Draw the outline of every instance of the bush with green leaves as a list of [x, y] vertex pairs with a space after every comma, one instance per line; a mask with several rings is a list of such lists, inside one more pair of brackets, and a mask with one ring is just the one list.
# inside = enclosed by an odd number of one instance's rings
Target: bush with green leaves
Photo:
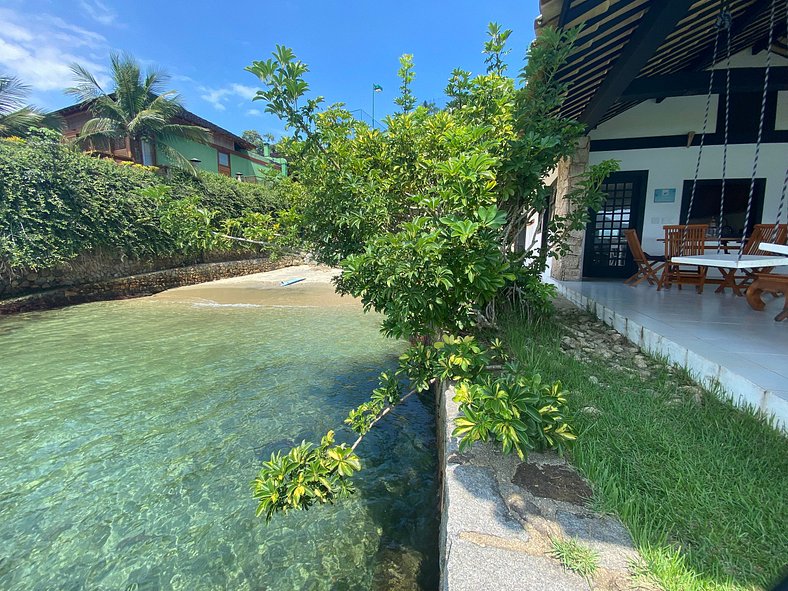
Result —
[[[258, 249], [261, 244], [232, 240], [206, 242], [204, 235], [197, 241], [189, 241], [187, 233], [174, 232], [179, 222], [185, 228], [200, 209], [208, 217], [210, 230], [223, 234], [261, 236], [263, 220], [253, 218], [257, 214], [270, 216], [270, 240], [257, 240], [266, 248], [285, 245], [296, 249], [300, 238], [299, 209], [303, 190], [288, 179], [272, 177], [268, 184], [249, 184], [211, 173], [200, 173], [197, 177], [179, 172], [166, 176], [149, 167], [122, 165], [75, 151], [62, 144], [59, 133], [39, 129], [25, 140], [0, 140], [0, 271], [11, 275], [29, 269], [49, 268], [88, 252], [99, 250], [117, 255], [138, 258], [176, 255], [199, 256], [212, 249]], [[168, 199], [157, 198], [157, 186], [163, 186]]]
[[[496, 304], [516, 300], [538, 314], [548, 309], [550, 292], [539, 280], [549, 257], [565, 254], [569, 232], [585, 227], [588, 209], [597, 207], [603, 198], [599, 185], [616, 166], [610, 162], [590, 167], [578, 189], [567, 197], [572, 203], [571, 214], [552, 217], [545, 238], [547, 247], [515, 248], [519, 234], [547, 209], [550, 193], [541, 180], [564, 158], [571, 156], [584, 129], [581, 124], [558, 117], [556, 111], [566, 90], [554, 76], [575, 40], [575, 33], [545, 30], [530, 48], [527, 63], [516, 80], [506, 75], [505, 45], [510, 33], [493, 24], [485, 48], [487, 73], [477, 76], [455, 69], [447, 87], [447, 105], [443, 110], [419, 105], [411, 89], [415, 66], [411, 54], [401, 57], [399, 111], [385, 119], [381, 130], [354, 119], [341, 103], [324, 108], [322, 96], [309, 97], [308, 68], [286, 47], [278, 46], [272, 57], [246, 68], [265, 86], [256, 96], [293, 131], [293, 137], [283, 144], [293, 165], [294, 175], [310, 195], [304, 207], [305, 236], [320, 261], [341, 266], [344, 273], [335, 281], [338, 292], [361, 298], [365, 308], [383, 313], [383, 331], [391, 336], [411, 339], [412, 347], [405, 353], [395, 374], [385, 374], [369, 401], [351, 411], [346, 422], [358, 437], [350, 449], [354, 451], [369, 429], [395, 407], [439, 380], [456, 380], [461, 414], [455, 433], [466, 446], [476, 441], [496, 441], [504, 451], [525, 455], [530, 449], [562, 449], [575, 438], [563, 415], [564, 400], [560, 384], [544, 384], [524, 368], [509, 364], [491, 372], [488, 363], [504, 356], [494, 343], [485, 348], [477, 337], [480, 328], [494, 323]], [[256, 482], [268, 482], [276, 476], [265, 466]], [[291, 497], [284, 501], [287, 507], [310, 506]]]

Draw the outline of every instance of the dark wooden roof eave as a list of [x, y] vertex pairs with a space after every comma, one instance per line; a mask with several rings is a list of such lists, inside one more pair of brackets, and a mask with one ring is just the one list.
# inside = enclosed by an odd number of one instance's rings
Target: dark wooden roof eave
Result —
[[[534, 24], [538, 35], [545, 26], [564, 27], [585, 25], [566, 66], [558, 74], [570, 85], [561, 112], [566, 116], [581, 119], [589, 129], [639, 102], [625, 97], [630, 84], [648, 77], [703, 70], [713, 62], [711, 56], [714, 39], [714, 24], [724, 1], [733, 15], [732, 38], [732, 53], [764, 42], [768, 26], [769, 0], [540, 0], [542, 13]], [[777, 1], [777, 38], [771, 49], [783, 55], [788, 52], [783, 46], [787, 3]]]

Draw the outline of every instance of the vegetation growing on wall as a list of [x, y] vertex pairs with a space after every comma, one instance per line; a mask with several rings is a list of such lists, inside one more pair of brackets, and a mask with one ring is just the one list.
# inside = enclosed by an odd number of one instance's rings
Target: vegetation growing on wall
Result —
[[505, 74], [505, 43], [509, 33], [491, 24], [486, 48], [487, 73], [476, 77], [457, 69], [447, 87], [448, 106], [441, 110], [420, 106], [410, 87], [415, 65], [411, 55], [401, 58], [401, 96], [395, 101], [402, 111], [385, 119], [385, 130], [374, 129], [357, 120], [340, 104], [321, 109], [322, 97], [308, 98], [307, 67], [287, 48], [279, 46], [269, 60], [256, 62], [248, 68], [265, 85], [256, 98], [266, 102], [266, 110], [284, 119], [294, 136], [286, 145], [300, 181], [314, 198], [305, 207], [305, 230], [320, 261], [343, 266], [337, 290], [361, 298], [365, 307], [384, 313], [383, 331], [391, 336], [409, 338], [413, 344], [402, 357], [397, 372], [383, 375], [370, 400], [350, 412], [346, 422], [358, 436], [353, 444], [335, 444], [333, 431], [317, 446], [305, 443], [285, 453], [273, 454], [253, 483], [259, 513], [269, 519], [276, 513], [332, 501], [353, 489], [346, 478], [361, 467], [355, 451], [367, 431], [393, 409], [437, 380], [455, 379], [462, 416], [454, 430], [464, 446], [476, 441], [497, 441], [505, 451], [525, 455], [530, 449], [562, 448], [575, 437], [563, 416], [565, 400], [559, 383], [547, 384], [518, 364], [511, 363], [496, 344], [486, 345], [478, 339], [477, 327], [494, 321], [496, 300], [517, 298], [537, 311], [546, 309], [550, 293], [539, 281], [549, 253], [562, 253], [569, 232], [584, 227], [587, 209], [600, 202], [599, 184], [615, 166], [611, 162], [589, 168], [584, 185], [570, 196], [577, 213], [554, 217], [547, 231], [547, 250], [513, 248], [519, 235], [548, 204], [549, 192], [542, 184], [542, 177], [573, 152], [583, 126], [554, 115], [566, 88], [554, 79], [572, 44], [575, 34], [546, 31], [530, 48], [527, 64], [516, 81]]
[[225, 238], [230, 235], [264, 242], [264, 251], [296, 247], [298, 242], [298, 203], [302, 199], [300, 189], [287, 179], [273, 175], [268, 184], [246, 184], [211, 173], [190, 174], [176, 173], [166, 176], [151, 167], [117, 164], [110, 160], [98, 159], [72, 150], [62, 144], [58, 133], [40, 130], [27, 140], [0, 140], [0, 259], [0, 271], [10, 274], [26, 269], [47, 268], [96, 249], [133, 257], [180, 255], [194, 256], [196, 261], [205, 251], [258, 248], [262, 245]]

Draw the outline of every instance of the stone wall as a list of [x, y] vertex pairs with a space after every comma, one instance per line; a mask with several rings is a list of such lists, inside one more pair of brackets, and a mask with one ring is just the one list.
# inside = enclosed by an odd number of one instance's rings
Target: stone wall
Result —
[[[555, 201], [553, 205], [553, 214], [564, 215], [570, 213], [571, 203], [566, 197], [570, 192], [577, 188], [578, 184], [586, 170], [588, 164], [590, 143], [588, 137], [583, 137], [579, 142], [575, 153], [572, 157], [561, 161], [556, 169], [556, 182]], [[571, 233], [568, 239], [570, 252], [560, 259], [553, 261], [551, 268], [552, 277], [559, 280], [578, 280], [582, 278], [582, 265], [585, 231], [579, 230]]]
[[273, 270], [303, 263], [300, 257], [287, 256], [274, 260], [263, 258], [207, 263], [167, 269], [79, 284], [62, 286], [21, 296], [0, 300], [0, 315], [35, 310], [48, 309], [92, 301], [119, 299], [149, 295], [176, 287], [231, 277]]
[[60, 287], [71, 287], [91, 283], [103, 282], [107, 280], [202, 263], [223, 262], [259, 258], [260, 254], [252, 252], [244, 253], [218, 251], [198, 257], [191, 256], [147, 257], [143, 259], [135, 259], [97, 251], [86, 253], [55, 267], [33, 271], [19, 271], [0, 274], [0, 298], [16, 295], [28, 294]]

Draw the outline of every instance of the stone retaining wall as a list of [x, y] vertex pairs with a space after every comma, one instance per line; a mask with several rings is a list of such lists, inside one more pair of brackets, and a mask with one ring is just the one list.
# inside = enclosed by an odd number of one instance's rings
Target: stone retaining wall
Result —
[[287, 256], [274, 260], [260, 258], [200, 264], [120, 277], [77, 285], [65, 286], [7, 299], [0, 300], [0, 315], [36, 310], [48, 309], [93, 301], [128, 298], [149, 295], [176, 287], [195, 284], [224, 278], [268, 271], [303, 263], [300, 257]]
[[[186, 256], [147, 257], [143, 259], [128, 258], [100, 251], [95, 251], [82, 254], [71, 260], [51, 268], [25, 271], [0, 272], [0, 298], [27, 294], [62, 287], [71, 287], [86, 284], [103, 282], [113, 279], [204, 263], [225, 262], [261, 258], [258, 252], [219, 251], [208, 253], [198, 257]], [[6, 269], [7, 265], [0, 260], [0, 269]]]

